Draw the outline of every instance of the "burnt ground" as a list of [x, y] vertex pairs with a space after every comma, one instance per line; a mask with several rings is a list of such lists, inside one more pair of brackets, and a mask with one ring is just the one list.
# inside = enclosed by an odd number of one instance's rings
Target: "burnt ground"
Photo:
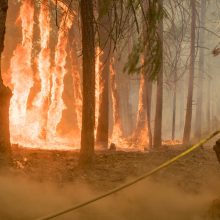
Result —
[[[167, 147], [158, 151], [144, 152], [132, 152], [118, 151], [114, 152], [110, 151], [96, 152], [93, 165], [86, 169], [83, 169], [78, 166], [78, 162], [79, 152], [75, 151], [54, 151], [22, 148], [18, 147], [13, 147], [13, 155], [15, 167], [17, 172], [36, 181], [49, 181], [61, 184], [68, 182], [84, 182], [95, 188], [102, 190], [108, 190], [121, 184], [128, 179], [137, 177], [147, 172], [182, 152], [185, 149], [181, 147]], [[218, 162], [215, 154], [211, 147], [206, 147], [202, 149], [198, 149], [189, 155], [176, 162], [172, 165], [150, 178], [162, 182], [162, 181], [173, 183], [186, 191], [192, 192], [196, 192], [208, 182], [206, 181], [214, 178], [220, 180], [220, 165]]]
[[[112, 189], [151, 170], [162, 163], [182, 152], [185, 149], [181, 147], [167, 147], [156, 151], [146, 152], [127, 152], [119, 151], [113, 152], [109, 151], [96, 153], [94, 164], [87, 169], [83, 169], [78, 166], [78, 162], [79, 152], [73, 151], [54, 151], [22, 148], [14, 146], [13, 151], [14, 168], [11, 171], [13, 177], [5, 178], [0, 177], [0, 219], [5, 220], [21, 220], [32, 219], [70, 206], [78, 202], [85, 201], [95, 196]], [[76, 212], [56, 219], [75, 220], [97, 220], [101, 219], [110, 220], [114, 219], [125, 220], [140, 220], [144, 219], [155, 220], [197, 220], [220, 219], [211, 216], [216, 216], [215, 212], [219, 212], [219, 202], [214, 201], [215, 206], [214, 209], [212, 204], [215, 199], [220, 197], [220, 165], [217, 160], [215, 153], [209, 145], [202, 149], [198, 149], [189, 155], [144, 181], [109, 198]]]

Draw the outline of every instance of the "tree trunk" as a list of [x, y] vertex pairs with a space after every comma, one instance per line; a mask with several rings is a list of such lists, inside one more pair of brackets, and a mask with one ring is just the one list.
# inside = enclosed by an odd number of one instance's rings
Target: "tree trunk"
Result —
[[155, 148], [161, 147], [162, 143], [162, 119], [163, 101], [163, 68], [162, 68], [158, 76], [157, 81], [157, 89], [156, 106], [155, 120], [154, 135], [154, 139], [153, 144]]
[[[158, 73], [157, 80], [156, 107], [155, 119], [154, 134], [153, 146], [156, 147], [161, 147], [162, 143], [162, 120], [163, 102], [163, 19], [159, 24], [158, 26], [160, 39], [159, 40], [161, 45], [160, 62], [162, 62], [160, 72]], [[163, 0], [159, 0], [159, 4], [163, 5]]]
[[208, 89], [207, 94], [207, 128], [206, 132], [210, 132], [211, 130], [211, 78], [208, 78], [208, 86], [207, 91]]
[[[9, 163], [11, 159], [10, 156], [11, 149], [10, 142], [9, 121], [9, 113], [10, 99], [12, 94], [9, 88], [4, 86], [1, 73], [1, 61], [0, 63], [0, 165], [4, 164]], [[0, 0], [0, 57], [2, 53], [4, 48], [4, 42], [6, 18], [7, 17], [8, 1], [6, 0]]]
[[151, 82], [148, 80], [147, 98], [147, 114], [148, 122], [147, 120], [148, 124], [148, 129], [149, 143], [149, 147], [151, 148], [153, 144], [152, 136], [151, 121], [151, 111], [152, 95], [152, 82]]
[[102, 148], [107, 150], [108, 146], [109, 123], [109, 83], [110, 68], [111, 48], [110, 36], [111, 24], [111, 14], [110, 5], [107, 6], [108, 8], [106, 9], [106, 3], [104, 0], [100, 0], [98, 1], [99, 13], [99, 18], [98, 22], [99, 26], [99, 38], [101, 54], [100, 55], [100, 63], [101, 63], [99, 71], [99, 80], [100, 78], [99, 85], [100, 90], [99, 99], [99, 109], [97, 131], [96, 140], [96, 144]]
[[121, 118], [120, 99], [118, 90], [118, 86], [116, 78], [115, 63], [114, 59], [112, 59], [111, 64], [111, 70], [110, 68], [111, 76], [111, 80], [110, 78], [111, 86], [112, 100], [113, 118], [113, 125], [112, 138], [111, 138], [113, 142], [118, 142], [123, 136], [123, 128]]
[[[204, 48], [205, 33], [203, 28], [201, 28], [199, 37], [200, 36], [199, 43], [200, 49], [199, 48], [200, 53], [199, 56], [199, 70], [197, 96], [196, 116], [195, 125], [195, 137], [199, 139], [201, 138], [202, 132], [202, 125], [203, 119], [202, 115], [203, 105], [203, 89], [204, 71], [204, 64], [205, 66], [204, 59]], [[206, 0], [201, 0], [201, 18], [200, 25], [201, 27], [205, 27], [206, 8]]]
[[80, 160], [80, 164], [83, 165], [91, 163], [93, 159], [94, 153], [94, 138], [95, 116], [95, 50], [94, 33], [93, 18], [94, 20], [93, 11], [93, 0], [81, 0], [81, 5], [82, 39], [83, 66], [83, 95], [82, 118], [82, 124], [81, 139]]
[[139, 144], [145, 147], [146, 149], [149, 148], [149, 131], [148, 127], [149, 125], [148, 121], [149, 121], [148, 115], [149, 117], [148, 110], [148, 89], [149, 83], [148, 76], [143, 74], [141, 74], [140, 86], [139, 91], [139, 99], [138, 108], [137, 121], [136, 128], [135, 132], [134, 137], [137, 141], [137, 144]]
[[[148, 38], [151, 38], [152, 31], [146, 24], [145, 18], [143, 16], [143, 22], [142, 20], [143, 26], [143, 38], [144, 46], [145, 46], [143, 55], [144, 63], [143, 72], [144, 76], [141, 76], [143, 81], [140, 86], [139, 99], [139, 108], [141, 105], [141, 103], [143, 103], [144, 117], [146, 124], [147, 127], [145, 128], [146, 132], [146, 136], [145, 139], [147, 139], [148, 144], [148, 148], [152, 147], [152, 141], [151, 120], [151, 108], [152, 88], [152, 82], [150, 82], [149, 77], [150, 74], [148, 68], [149, 70], [147, 63], [151, 55], [149, 52], [149, 47], [151, 42], [150, 42]], [[141, 126], [140, 118], [141, 112], [138, 112], [136, 134], [140, 133], [139, 132], [140, 127], [143, 127], [143, 125]], [[144, 3], [144, 9], [146, 14], [148, 14], [150, 9], [149, 8], [149, 0], [145, 0]], [[141, 98], [140, 94], [141, 95], [141, 91], [144, 91], [144, 95], [143, 93]], [[141, 88], [141, 85], [145, 86], [143, 87], [145, 88]]]
[[174, 79], [174, 87], [173, 102], [173, 108], [172, 123], [172, 140], [175, 140], [176, 122], [176, 104], [177, 88], [177, 69], [175, 66]]
[[196, 17], [196, 2], [193, 0], [191, 0], [191, 12], [192, 16], [191, 23], [191, 40], [190, 59], [189, 77], [188, 92], [187, 103], [185, 120], [184, 133], [183, 140], [183, 144], [188, 144], [190, 140], [191, 129], [192, 115], [192, 109], [193, 93], [194, 75], [195, 57], [195, 35]]

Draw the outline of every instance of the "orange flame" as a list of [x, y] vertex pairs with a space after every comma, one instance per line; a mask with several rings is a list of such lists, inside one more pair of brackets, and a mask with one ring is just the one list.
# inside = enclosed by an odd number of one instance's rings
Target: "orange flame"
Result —
[[134, 138], [136, 142], [137, 147], [140, 148], [148, 148], [149, 146], [148, 126], [147, 121], [147, 113], [144, 104], [145, 101], [146, 103], [146, 97], [147, 93], [146, 88], [146, 78], [142, 73], [141, 76], [140, 83], [139, 94], [138, 111], [137, 115], [137, 119], [136, 130], [134, 134]]
[[[21, 20], [22, 32], [22, 44], [18, 45], [13, 54], [11, 61], [10, 69], [11, 75], [11, 82], [13, 86], [13, 96], [11, 100], [10, 111], [10, 128], [12, 136], [12, 142], [18, 142], [22, 136], [27, 135], [26, 126], [27, 102], [30, 90], [33, 85], [33, 74], [31, 64], [32, 43], [33, 35], [34, 13], [33, 1], [29, 0], [24, 0], [20, 9], [20, 13], [19, 18]], [[30, 136], [33, 133], [28, 132]]]
[[40, 52], [38, 56], [38, 68], [39, 76], [41, 83], [41, 89], [39, 94], [38, 94], [35, 102], [37, 107], [39, 108], [39, 113], [41, 117], [40, 120], [40, 131], [39, 136], [45, 139], [46, 139], [47, 132], [46, 134], [47, 121], [47, 113], [49, 105], [50, 85], [51, 70], [50, 55], [49, 43], [50, 35], [50, 17], [48, 7], [44, 5], [46, 4], [41, 4], [40, 12], [39, 17], [39, 24], [40, 34], [41, 44], [41, 48]]
[[[27, 147], [58, 149], [74, 149], [68, 147], [73, 145], [73, 141], [62, 138], [56, 136], [56, 125], [61, 121], [62, 112], [65, 107], [63, 103], [62, 96], [64, 85], [63, 79], [66, 73], [65, 67], [67, 54], [66, 50], [67, 42], [67, 33], [73, 23], [68, 16], [64, 16], [60, 25], [65, 29], [60, 29], [58, 36], [58, 40], [55, 53], [55, 68], [51, 72], [50, 51], [49, 47], [50, 31], [50, 18], [48, 8], [43, 4], [41, 5], [39, 17], [40, 41], [41, 49], [37, 58], [38, 73], [41, 87], [40, 91], [36, 96], [33, 101], [31, 109], [27, 109], [27, 104], [30, 91], [34, 83], [32, 67], [33, 26], [34, 24], [34, 6], [32, 0], [23, 0], [20, 10], [19, 19], [21, 20], [22, 36], [22, 42], [16, 49], [11, 60], [10, 73], [11, 71], [11, 82], [13, 86], [13, 95], [10, 107], [10, 119], [11, 141], [12, 143]], [[52, 78], [52, 89], [51, 86], [51, 76]], [[79, 142], [77, 141], [77, 147]]]
[[127, 145], [123, 137], [123, 132], [121, 119], [119, 101], [119, 95], [116, 80], [116, 73], [113, 66], [114, 65], [114, 61], [113, 58], [110, 66], [110, 70], [111, 78], [110, 76], [111, 84], [112, 103], [113, 109], [113, 130], [111, 140], [111, 142], [121, 147], [123, 147], [127, 146]]
[[65, 26], [64, 29], [60, 29], [58, 35], [58, 40], [57, 45], [55, 51], [55, 67], [52, 74], [52, 81], [51, 98], [51, 102], [48, 113], [48, 131], [50, 135], [50, 138], [54, 138], [56, 135], [56, 130], [57, 126], [60, 121], [62, 116], [62, 112], [65, 108], [64, 102], [63, 101], [62, 96], [64, 89], [64, 77], [66, 73], [66, 67], [65, 69], [67, 54], [66, 50], [67, 42], [67, 37], [66, 35], [72, 24], [72, 22], [69, 18], [64, 15], [61, 23], [61, 27]]

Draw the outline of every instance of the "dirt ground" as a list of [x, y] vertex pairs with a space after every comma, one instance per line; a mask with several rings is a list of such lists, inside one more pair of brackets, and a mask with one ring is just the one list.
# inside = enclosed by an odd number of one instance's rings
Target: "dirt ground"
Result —
[[[42, 215], [52, 211], [59, 210], [60, 206], [56, 203], [49, 200], [46, 203], [37, 193], [29, 194], [29, 191], [35, 191], [39, 186], [42, 195], [42, 184], [47, 183], [54, 185], [50, 190], [55, 186], [57, 191], [65, 197], [71, 197], [67, 202], [63, 202], [63, 208], [70, 205], [74, 204], [73, 201], [85, 201], [89, 198], [112, 189], [149, 171], [169, 159], [177, 155], [185, 149], [181, 147], [167, 147], [157, 151], [145, 152], [131, 152], [119, 151], [113, 152], [109, 151], [96, 153], [94, 165], [87, 169], [82, 169], [77, 165], [79, 152], [73, 151], [52, 151], [21, 148], [14, 145], [13, 150], [13, 155], [15, 167], [12, 172], [14, 177], [31, 181], [24, 187], [23, 181], [17, 192], [10, 184], [15, 180], [11, 180], [9, 185], [4, 178], [2, 181], [6, 185], [0, 183], [0, 188], [4, 188], [7, 184], [6, 191], [14, 196], [10, 201], [10, 205], [15, 197], [23, 201], [24, 204], [20, 208], [13, 211], [16, 215], [1, 210], [1, 207], [5, 205], [0, 202], [0, 217], [3, 216], [2, 220], [17, 219], [35, 219], [32, 217]], [[123, 191], [121, 194], [117, 193], [116, 197], [98, 205], [94, 204], [89, 210], [80, 212], [74, 217], [62, 217], [58, 219], [84, 219], [88, 220], [99, 219], [130, 219], [134, 220], [145, 219], [153, 220], [168, 219], [190, 219], [194, 220], [201, 219], [220, 219], [215, 217], [207, 217], [214, 200], [220, 196], [220, 165], [211, 146], [206, 146], [202, 149], [199, 149], [167, 168], [139, 184]], [[30, 197], [37, 197], [41, 208], [35, 208], [36, 203], [29, 198], [24, 201], [18, 196], [23, 196], [22, 189]], [[24, 215], [25, 206], [30, 205], [32, 201], [35, 212], [30, 214], [29, 212]], [[76, 189], [72, 195], [69, 191], [65, 194], [63, 190], [67, 186]], [[33, 182], [39, 185], [38, 187], [29, 188]], [[42, 208], [42, 204], [47, 204], [48, 208]], [[53, 200], [59, 200], [56, 195]], [[5, 192], [5, 199], [9, 199]], [[144, 207], [144, 212], [139, 209]], [[16, 180], [18, 185], [20, 180]], [[219, 203], [216, 199], [215, 203]]]
[[[14, 147], [13, 152], [13, 156], [17, 171], [26, 176], [34, 180], [41, 181], [51, 181], [60, 184], [68, 182], [84, 182], [100, 190], [108, 190], [119, 185], [128, 179], [137, 177], [149, 171], [169, 159], [177, 155], [185, 149], [181, 147], [167, 147], [161, 150], [146, 152], [106, 151], [96, 153], [94, 164], [88, 169], [81, 169], [78, 165], [78, 160], [79, 152], [75, 151], [54, 151], [30, 149]], [[152, 177], [153, 180], [169, 182], [174, 183], [186, 191], [192, 192], [196, 192], [207, 183], [207, 180], [220, 179], [220, 165], [219, 165], [214, 152], [211, 147], [206, 147], [202, 149], [199, 149], [167, 168]]]

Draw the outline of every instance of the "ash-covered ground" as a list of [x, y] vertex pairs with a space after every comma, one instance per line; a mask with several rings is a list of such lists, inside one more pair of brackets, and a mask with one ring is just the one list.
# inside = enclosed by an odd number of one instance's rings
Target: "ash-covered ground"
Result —
[[[0, 219], [5, 220], [18, 220], [35, 219], [41, 216], [70, 206], [86, 200], [116, 187], [149, 171], [169, 159], [183, 151], [185, 149], [178, 147], [167, 147], [162, 150], [147, 152], [129, 152], [117, 151], [97, 152], [95, 159], [94, 165], [84, 170], [77, 165], [79, 152], [73, 151], [50, 151], [13, 147], [13, 155], [15, 167], [7, 173], [3, 172], [0, 178]], [[214, 200], [220, 197], [220, 168], [214, 152], [211, 148], [206, 146], [204, 149], [199, 149], [148, 179], [118, 193], [70, 214], [62, 216], [56, 219], [65, 219], [95, 220], [102, 219], [137, 220], [141, 219], [158, 220], [165, 219], [174, 220], [186, 220], [214, 219], [215, 214], [219, 210], [210, 209]]]

